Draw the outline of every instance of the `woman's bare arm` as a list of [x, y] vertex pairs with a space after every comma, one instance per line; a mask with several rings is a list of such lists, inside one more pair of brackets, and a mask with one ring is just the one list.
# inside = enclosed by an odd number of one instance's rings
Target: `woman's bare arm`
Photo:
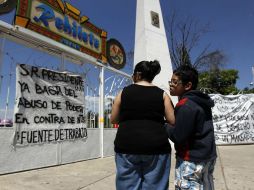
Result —
[[173, 106], [172, 102], [169, 96], [166, 92], [164, 92], [163, 97], [164, 101], [165, 113], [165, 117], [167, 121], [169, 124], [174, 125], [175, 123], [174, 109]]
[[121, 97], [122, 91], [120, 92], [119, 93], [114, 100], [113, 107], [112, 105], [112, 110], [110, 120], [112, 124], [118, 124], [119, 120], [120, 109], [121, 101]]

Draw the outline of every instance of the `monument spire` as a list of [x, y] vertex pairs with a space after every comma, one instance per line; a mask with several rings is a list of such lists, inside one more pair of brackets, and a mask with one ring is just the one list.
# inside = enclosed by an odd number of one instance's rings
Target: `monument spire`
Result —
[[136, 13], [136, 19], [135, 38], [134, 61], [134, 67], [139, 61], [146, 60], [151, 61], [155, 59], [159, 61], [161, 66], [161, 70], [160, 74], [156, 76], [153, 83], [169, 93], [169, 89], [168, 82], [172, 75], [172, 66], [168, 46], [161, 9], [159, 0], [137, 0]]

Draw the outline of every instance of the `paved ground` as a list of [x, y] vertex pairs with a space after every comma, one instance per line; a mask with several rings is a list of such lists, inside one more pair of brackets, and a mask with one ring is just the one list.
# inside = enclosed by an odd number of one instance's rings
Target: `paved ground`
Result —
[[[115, 190], [114, 184], [115, 174], [114, 156], [101, 159], [97, 159], [80, 162], [60, 166], [34, 170], [0, 176], [0, 190]], [[233, 146], [218, 146], [218, 152], [219, 156], [217, 162], [215, 170], [215, 190], [254, 190], [254, 145], [235, 145]], [[174, 158], [172, 158], [172, 170], [170, 180], [170, 189], [173, 189], [173, 177]]]

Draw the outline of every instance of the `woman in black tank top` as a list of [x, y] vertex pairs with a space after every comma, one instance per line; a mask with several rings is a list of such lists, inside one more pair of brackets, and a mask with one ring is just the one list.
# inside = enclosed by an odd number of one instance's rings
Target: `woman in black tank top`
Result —
[[144, 189], [164, 190], [168, 189], [169, 181], [169, 176], [171, 160], [171, 148], [164, 125], [166, 118], [166, 121], [173, 125], [175, 121], [173, 109], [170, 98], [163, 90], [152, 84], [152, 81], [156, 75], [160, 72], [161, 68], [158, 61], [142, 61], [137, 64], [134, 70], [133, 78], [134, 84], [125, 87], [116, 97], [112, 108], [111, 121], [114, 124], [119, 124], [119, 126], [114, 143], [116, 153], [115, 157], [117, 173], [116, 174], [116, 190], [139, 190]]

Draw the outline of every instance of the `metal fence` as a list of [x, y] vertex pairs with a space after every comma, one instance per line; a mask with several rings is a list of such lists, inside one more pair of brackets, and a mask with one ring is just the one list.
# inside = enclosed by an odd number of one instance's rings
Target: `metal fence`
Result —
[[15, 102], [15, 80], [16, 82], [15, 70], [16, 64], [26, 64], [49, 69], [59, 71], [68, 71], [82, 76], [84, 80], [84, 89], [86, 122], [88, 128], [100, 128], [100, 120], [103, 124], [103, 127], [108, 128], [113, 128], [109, 121], [113, 100], [116, 94], [125, 86], [131, 83], [131, 78], [129, 74], [117, 70], [99, 62], [95, 59], [89, 56], [76, 52], [70, 48], [58, 44], [50, 40], [50, 43], [41, 40], [36, 34], [21, 28], [16, 28], [2, 22], [0, 22], [0, 101], [0, 113], [1, 127], [11, 127], [13, 122], [13, 110]]

